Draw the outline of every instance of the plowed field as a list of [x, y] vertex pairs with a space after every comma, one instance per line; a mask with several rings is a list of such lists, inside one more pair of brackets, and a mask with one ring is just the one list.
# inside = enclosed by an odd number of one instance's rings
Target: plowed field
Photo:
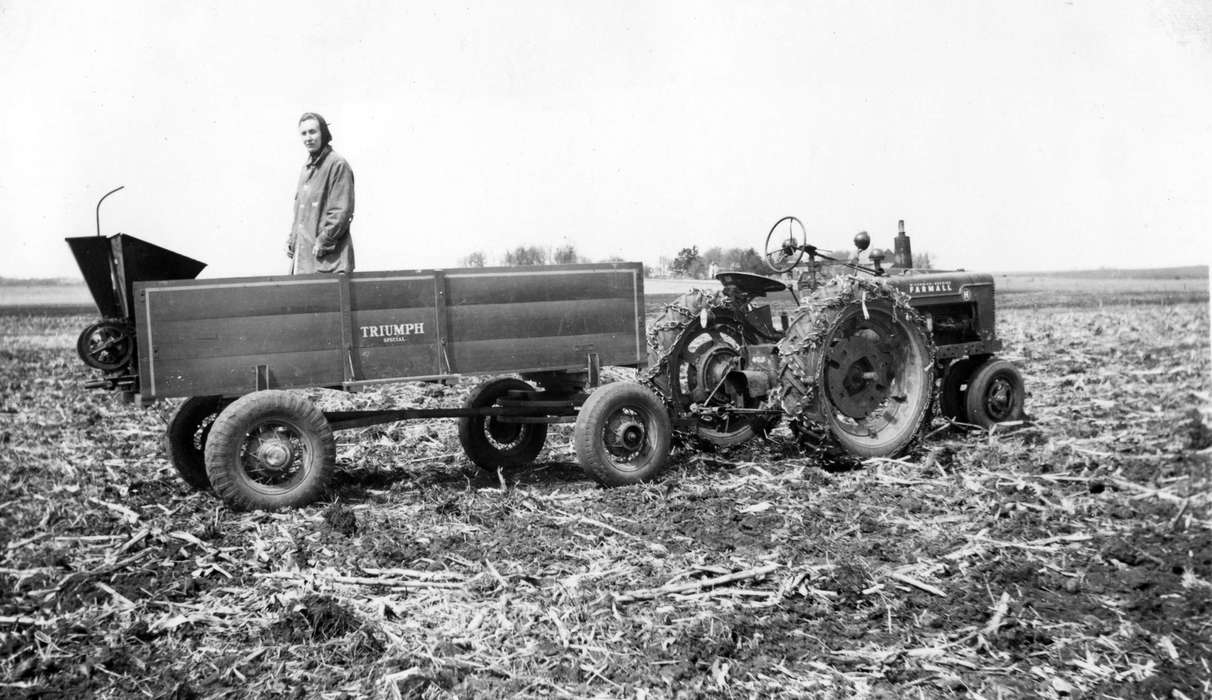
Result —
[[[1212, 363], [1207, 300], [1117, 299], [1114, 289], [1061, 308], [1035, 298], [999, 309], [1000, 334], [1027, 378], [1029, 421], [990, 433], [965, 431], [938, 421], [914, 453], [901, 460], [870, 460], [857, 469], [817, 461], [777, 439], [717, 452], [678, 450], [663, 478], [644, 486], [604, 489], [576, 468], [567, 427], [556, 428], [534, 467], [496, 474], [475, 469], [460, 452], [453, 421], [412, 422], [338, 433], [339, 484], [325, 502], [287, 513], [232, 513], [209, 494], [189, 491], [166, 460], [162, 437], [172, 404], [142, 410], [81, 387], [91, 374], [74, 356], [75, 335], [92, 317], [8, 314], [0, 323], [0, 697], [217, 697], [1049, 697], [1195, 698], [1212, 696]], [[457, 405], [477, 382], [469, 378], [454, 386], [406, 385], [359, 395], [313, 392], [324, 408]]]

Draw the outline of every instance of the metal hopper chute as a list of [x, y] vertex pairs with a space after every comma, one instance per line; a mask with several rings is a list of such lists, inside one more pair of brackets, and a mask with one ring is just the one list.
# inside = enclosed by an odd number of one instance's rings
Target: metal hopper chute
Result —
[[103, 196], [97, 205], [97, 232], [95, 236], [66, 238], [100, 314], [101, 319], [88, 326], [77, 339], [77, 352], [88, 366], [107, 372], [101, 385], [118, 386], [135, 381], [134, 361], [137, 355], [134, 332], [133, 284], [142, 281], [193, 279], [205, 268], [206, 264], [126, 234], [117, 234], [105, 237], [100, 233], [99, 214], [100, 204], [106, 197], [123, 188], [119, 187]]

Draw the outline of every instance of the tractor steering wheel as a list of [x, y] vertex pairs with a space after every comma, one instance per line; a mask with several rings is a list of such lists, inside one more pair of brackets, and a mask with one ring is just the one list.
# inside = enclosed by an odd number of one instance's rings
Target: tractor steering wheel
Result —
[[798, 264], [805, 251], [806, 232], [802, 222], [794, 216], [787, 216], [778, 220], [770, 230], [766, 238], [764, 259], [767, 265], [776, 273], [788, 272]]

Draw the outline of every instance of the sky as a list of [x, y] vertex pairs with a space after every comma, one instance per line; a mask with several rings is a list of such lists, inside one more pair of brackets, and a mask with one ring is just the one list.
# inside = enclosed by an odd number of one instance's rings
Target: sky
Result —
[[866, 229], [877, 247], [891, 247], [898, 219], [937, 265], [995, 272], [1209, 264], [1212, 249], [1212, 5], [1201, 0], [941, 2], [556, 2], [51, 2], [0, 0], [0, 277], [78, 277], [63, 237], [95, 234], [94, 207], [100, 195], [123, 184], [100, 211], [103, 234], [124, 232], [209, 263], [203, 277], [283, 274], [296, 178], [306, 156], [295, 127], [301, 112], [318, 111], [332, 123], [333, 145], [355, 170], [357, 205], [352, 229], [359, 271], [452, 267], [472, 251], [483, 251], [491, 264], [516, 245], [574, 246], [582, 256], [655, 262], [689, 245], [762, 248], [769, 226], [787, 214], [802, 219], [813, 244], [837, 249]]

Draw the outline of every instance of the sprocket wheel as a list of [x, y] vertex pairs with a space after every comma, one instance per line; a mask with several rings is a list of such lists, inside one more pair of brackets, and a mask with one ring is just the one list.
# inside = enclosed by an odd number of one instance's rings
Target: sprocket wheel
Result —
[[96, 369], [111, 371], [124, 367], [132, 358], [135, 348], [134, 338], [130, 328], [124, 321], [112, 319], [105, 319], [89, 325], [78, 337], [76, 346], [78, 355], [85, 364]]
[[908, 297], [880, 280], [849, 276], [832, 280], [803, 302], [780, 346], [780, 404], [786, 414], [798, 424], [819, 424], [842, 449], [856, 457], [888, 457], [903, 453], [918, 435], [930, 407], [934, 383], [934, 347], [922, 316], [910, 307]]

